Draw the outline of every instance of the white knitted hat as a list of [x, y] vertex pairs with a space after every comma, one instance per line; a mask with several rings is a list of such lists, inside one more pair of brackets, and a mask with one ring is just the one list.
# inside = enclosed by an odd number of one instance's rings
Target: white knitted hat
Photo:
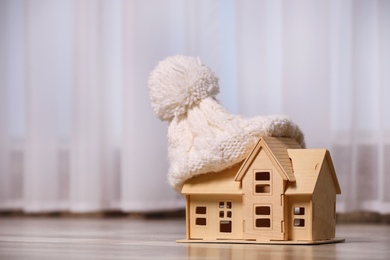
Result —
[[214, 97], [219, 92], [218, 79], [208, 67], [201, 63], [199, 58], [180, 56], [174, 56], [161, 61], [151, 73], [148, 82], [152, 107], [154, 112], [160, 119], [168, 122], [168, 152], [170, 164], [168, 179], [169, 183], [176, 191], [180, 192], [183, 183], [188, 179], [196, 175], [224, 170], [244, 160], [261, 136], [281, 136], [294, 138], [304, 147], [304, 137], [298, 126], [283, 116], [261, 116], [247, 119], [230, 113], [221, 106]]

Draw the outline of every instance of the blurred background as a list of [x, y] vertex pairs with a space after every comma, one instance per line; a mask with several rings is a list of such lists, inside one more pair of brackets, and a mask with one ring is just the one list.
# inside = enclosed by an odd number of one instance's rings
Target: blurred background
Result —
[[390, 214], [390, 63], [390, 1], [366, 0], [290, 0], [77, 0], [0, 0], [0, 211], [21, 211], [27, 213], [62, 212], [81, 213], [110, 211], [129, 212], [147, 212], [170, 211], [184, 208], [184, 200], [167, 185], [166, 176], [169, 163], [167, 159], [166, 123], [160, 121], [152, 114], [147, 86], [149, 72], [165, 57], [178, 54], [197, 56], [219, 76], [221, 92], [217, 97], [224, 106], [233, 113], [249, 117], [257, 115], [286, 114], [299, 125], [305, 134], [308, 148], [326, 148], [330, 150], [342, 190], [337, 206], [338, 213], [362, 211]]

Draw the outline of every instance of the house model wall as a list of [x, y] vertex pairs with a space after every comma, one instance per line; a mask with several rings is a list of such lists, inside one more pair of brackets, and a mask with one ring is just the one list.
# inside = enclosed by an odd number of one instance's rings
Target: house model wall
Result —
[[244, 162], [222, 172], [199, 175], [187, 181], [182, 188], [182, 192], [186, 197], [186, 224], [187, 230], [186, 239], [179, 242], [224, 242], [253, 243], [326, 243], [343, 241], [335, 238], [335, 221], [336, 195], [341, 193], [334, 167], [329, 152], [325, 149], [302, 149], [295, 140], [287, 138], [263, 137], [257, 143]]

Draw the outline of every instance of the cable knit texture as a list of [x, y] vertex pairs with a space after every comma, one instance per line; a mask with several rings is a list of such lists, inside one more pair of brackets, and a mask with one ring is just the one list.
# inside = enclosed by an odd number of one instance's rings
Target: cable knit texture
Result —
[[197, 175], [212, 172], [218, 172], [228, 168], [244, 160], [261, 136], [279, 136], [295, 138], [304, 148], [304, 137], [298, 126], [282, 115], [268, 116], [261, 116], [250, 118], [244, 118], [240, 116], [231, 114], [220, 105], [214, 97], [219, 93], [218, 79], [208, 67], [201, 63], [199, 58], [180, 56], [173, 56], [164, 60], [151, 72], [149, 80], [149, 91], [153, 110], [157, 117], [168, 122], [168, 153], [170, 164], [168, 175], [169, 184], [179, 193], [183, 184], [188, 179]]

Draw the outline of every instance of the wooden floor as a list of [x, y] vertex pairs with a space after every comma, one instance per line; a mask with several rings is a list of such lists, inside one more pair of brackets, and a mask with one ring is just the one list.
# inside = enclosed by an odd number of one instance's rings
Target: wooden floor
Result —
[[185, 222], [181, 219], [159, 220], [152, 220], [125, 218], [95, 218], [87, 219], [68, 218], [0, 217], [0, 259], [141, 259], [244, 259], [364, 259], [390, 259], [390, 225], [337, 225], [337, 236], [347, 238], [345, 243], [310, 246], [225, 244], [179, 244], [174, 242], [185, 237]]

